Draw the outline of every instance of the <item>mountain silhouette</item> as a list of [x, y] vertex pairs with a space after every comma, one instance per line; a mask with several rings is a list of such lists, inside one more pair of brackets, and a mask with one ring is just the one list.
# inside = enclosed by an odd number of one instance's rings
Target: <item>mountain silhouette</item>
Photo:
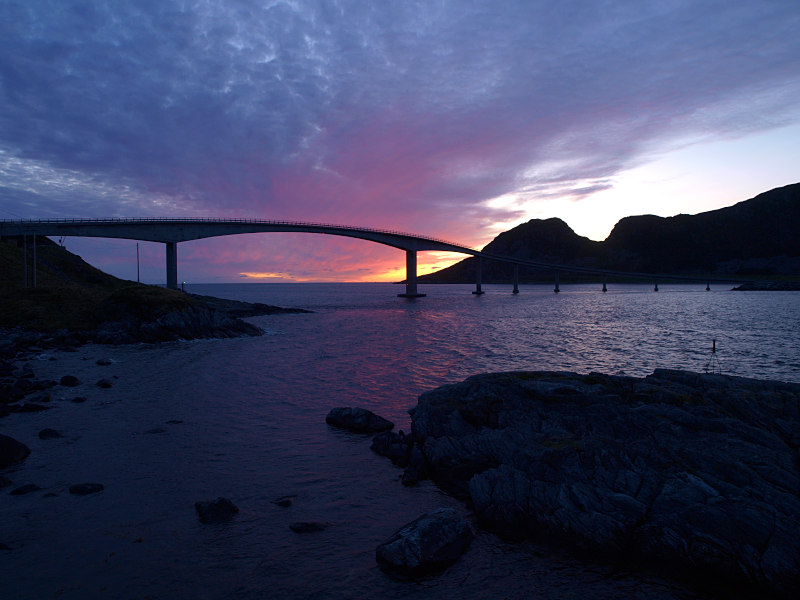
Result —
[[[800, 182], [771, 190], [729, 207], [697, 214], [666, 217], [647, 215], [626, 217], [618, 222], [606, 240], [597, 242], [578, 235], [561, 219], [533, 219], [499, 235], [482, 250], [488, 253], [561, 265], [618, 271], [692, 276], [779, 277], [800, 275]], [[473, 283], [476, 276], [476, 258], [470, 257], [442, 270], [420, 277], [422, 283]], [[484, 259], [481, 276], [484, 283], [507, 283], [513, 278], [513, 265]], [[520, 281], [552, 281], [554, 269], [519, 268]], [[570, 279], [581, 279], [581, 275], [569, 275]]]

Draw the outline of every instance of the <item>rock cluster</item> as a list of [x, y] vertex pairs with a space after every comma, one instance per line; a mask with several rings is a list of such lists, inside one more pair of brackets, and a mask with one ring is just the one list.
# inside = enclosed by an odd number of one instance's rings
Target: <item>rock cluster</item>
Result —
[[519, 372], [481, 375], [422, 394], [412, 413], [414, 446], [421, 451], [432, 479], [443, 489], [469, 501], [481, 524], [505, 534], [543, 539], [597, 557], [650, 562], [670, 566], [691, 577], [718, 578], [732, 585], [749, 585], [776, 597], [794, 597], [800, 585], [800, 385], [659, 369], [652, 375], [641, 379], [621, 376], [546, 372]]

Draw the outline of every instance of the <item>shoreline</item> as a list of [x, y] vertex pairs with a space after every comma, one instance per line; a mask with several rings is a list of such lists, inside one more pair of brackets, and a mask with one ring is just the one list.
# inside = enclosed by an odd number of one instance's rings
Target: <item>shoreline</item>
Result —
[[130, 310], [121, 318], [97, 322], [96, 329], [71, 331], [64, 329], [49, 331], [40, 331], [23, 328], [0, 328], [0, 359], [9, 359], [25, 352], [38, 352], [60, 348], [70, 350], [88, 343], [111, 345], [163, 342], [198, 339], [221, 339], [233, 337], [263, 335], [263, 330], [241, 319], [263, 315], [313, 313], [306, 309], [278, 307], [261, 303], [254, 303], [193, 294], [186, 295], [197, 301], [198, 305], [168, 312], [154, 319], [143, 319], [134, 315]]

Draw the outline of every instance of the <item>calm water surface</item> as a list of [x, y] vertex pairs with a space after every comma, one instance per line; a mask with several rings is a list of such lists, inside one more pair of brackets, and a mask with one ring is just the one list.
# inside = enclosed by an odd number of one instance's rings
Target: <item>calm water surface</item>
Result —
[[[740, 293], [683, 286], [615, 286], [603, 295], [596, 286], [565, 286], [555, 295], [550, 286], [522, 286], [520, 295], [512, 295], [508, 286], [484, 286], [485, 296], [471, 295], [472, 286], [426, 286], [427, 297], [411, 301], [395, 297], [401, 288], [387, 284], [246, 284], [188, 286], [186, 291], [315, 310], [313, 314], [263, 316], [250, 319], [268, 332], [263, 337], [113, 348], [88, 345], [78, 353], [52, 353], [33, 364], [38, 377], [57, 378], [79, 368], [86, 383], [75, 390], [56, 389], [51, 411], [2, 418], [0, 431], [28, 443], [33, 453], [24, 463], [3, 473], [14, 482], [0, 492], [0, 553], [0, 598], [554, 598], [696, 598], [695, 593], [661, 580], [582, 563], [537, 546], [507, 544], [482, 531], [461, 561], [439, 576], [417, 582], [398, 582], [376, 568], [373, 549], [400, 526], [433, 508], [450, 505], [469, 517], [467, 509], [428, 483], [409, 489], [399, 484], [400, 471], [369, 450], [369, 438], [332, 430], [323, 421], [330, 407], [359, 405], [374, 410], [408, 431], [408, 412], [421, 392], [480, 372], [518, 369], [596, 371], [644, 376], [659, 367], [704, 371], [710, 359], [713, 339], [723, 373], [800, 382], [800, 293]], [[229, 524], [203, 525], [197, 521], [193, 502], [229, 496], [242, 510]], [[292, 521], [325, 521], [333, 524], [323, 532], [301, 535], [288, 529]], [[68, 494], [68, 485], [82, 482], [103, 482], [104, 492], [82, 498]], [[8, 490], [32, 482], [44, 489], [24, 496], [9, 496]], [[36, 433], [46, 426], [64, 432], [62, 440], [39, 440]], [[100, 390], [93, 381], [113, 375], [119, 376], [111, 390]], [[298, 497], [289, 509], [272, 501], [287, 494]], [[105, 355], [116, 361], [109, 367], [94, 362]], [[66, 401], [77, 394], [89, 399], [80, 405]]]

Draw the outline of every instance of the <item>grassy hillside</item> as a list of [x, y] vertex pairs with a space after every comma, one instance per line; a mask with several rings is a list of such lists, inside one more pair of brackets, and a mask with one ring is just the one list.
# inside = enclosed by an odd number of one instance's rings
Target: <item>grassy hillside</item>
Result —
[[7, 238], [0, 241], [0, 328], [20, 327], [31, 330], [47, 332], [63, 329], [72, 331], [96, 329], [101, 322], [133, 315], [144, 320], [151, 320], [174, 310], [197, 304], [196, 300], [180, 292], [118, 279], [97, 269], [49, 239], [38, 237], [36, 252], [37, 263], [36, 276], [36, 288], [32, 287], [33, 249], [29, 237], [27, 251], [28, 273], [28, 287], [25, 286], [23, 265], [25, 254], [21, 238]]

